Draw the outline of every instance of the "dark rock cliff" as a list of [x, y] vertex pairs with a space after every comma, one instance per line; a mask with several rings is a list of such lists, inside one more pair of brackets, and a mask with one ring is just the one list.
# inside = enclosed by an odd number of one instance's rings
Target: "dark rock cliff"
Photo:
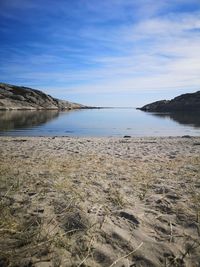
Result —
[[137, 108], [144, 111], [155, 112], [166, 112], [185, 111], [200, 111], [200, 91], [198, 91], [194, 93], [189, 93], [178, 96], [171, 100], [163, 100], [154, 102], [146, 105], [141, 108]]
[[52, 97], [51, 96], [46, 94], [41, 91], [30, 88], [0, 83], [0, 110], [25, 110], [23, 109], [32, 110], [51, 110], [58, 109], [56, 110], [70, 109], [74, 109], [87, 108], [86, 106], [79, 104], [66, 101], [57, 99]]

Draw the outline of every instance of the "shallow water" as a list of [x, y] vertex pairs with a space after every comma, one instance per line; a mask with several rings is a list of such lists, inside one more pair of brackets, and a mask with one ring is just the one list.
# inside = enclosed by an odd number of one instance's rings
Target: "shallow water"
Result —
[[9, 136], [122, 136], [126, 135], [135, 136], [180, 136], [185, 135], [200, 136], [200, 114], [194, 113], [176, 113], [170, 114], [148, 113], [134, 109], [124, 109], [116, 108], [114, 109], [95, 109], [67, 111], [62, 112], [54, 111], [0, 111], [0, 135]]

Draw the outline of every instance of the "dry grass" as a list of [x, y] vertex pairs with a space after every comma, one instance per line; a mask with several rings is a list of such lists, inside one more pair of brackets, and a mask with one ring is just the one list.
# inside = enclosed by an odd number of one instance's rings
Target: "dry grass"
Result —
[[[199, 174], [200, 158], [193, 154], [177, 156], [175, 160], [148, 160], [138, 159], [133, 162], [123, 158], [116, 158], [106, 155], [104, 160], [102, 155], [87, 153], [81, 156], [70, 155], [66, 154], [62, 157], [50, 155], [46, 152], [45, 156], [23, 156], [15, 157], [11, 154], [1, 158], [0, 167], [0, 266], [6, 267], [29, 266], [40, 266], [40, 263], [47, 262], [53, 266], [114, 266], [132, 263], [136, 266], [150, 265], [150, 261], [145, 258], [151, 256], [152, 246], [156, 250], [172, 247], [169, 253], [164, 256], [162, 266], [169, 267], [175, 266], [180, 267], [184, 266], [185, 262], [193, 262], [195, 267], [195, 259], [198, 258], [200, 229], [200, 209]], [[134, 217], [121, 218], [117, 212], [123, 210], [127, 212], [128, 208], [132, 210], [139, 223], [134, 225]], [[149, 239], [156, 240], [148, 249]], [[198, 238], [193, 237], [197, 230]], [[139, 244], [143, 244], [141, 250]], [[137, 239], [137, 234], [141, 239]], [[140, 251], [144, 251], [145, 255]]]

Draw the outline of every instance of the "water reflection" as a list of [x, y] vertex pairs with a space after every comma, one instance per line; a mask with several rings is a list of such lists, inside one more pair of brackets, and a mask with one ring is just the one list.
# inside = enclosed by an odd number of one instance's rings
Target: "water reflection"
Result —
[[169, 118], [181, 124], [188, 125], [198, 128], [200, 127], [200, 112], [175, 112], [171, 113], [150, 113], [156, 116], [164, 118]]
[[6, 131], [10, 130], [27, 128], [37, 126], [45, 123], [58, 117], [59, 113], [60, 112], [56, 110], [42, 111], [32, 111], [28, 110], [30, 111], [0, 111], [0, 131]]
[[126, 135], [137, 136], [171, 136], [194, 135], [200, 135], [200, 114], [198, 113], [149, 113], [133, 109], [89, 109], [87, 110], [80, 110], [60, 112], [56, 110], [48, 111], [0, 111], [0, 135], [15, 136], [86, 136], [122, 136]]

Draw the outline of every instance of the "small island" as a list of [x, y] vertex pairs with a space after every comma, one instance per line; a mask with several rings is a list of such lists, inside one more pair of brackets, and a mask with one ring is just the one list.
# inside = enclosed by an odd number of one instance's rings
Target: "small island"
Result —
[[171, 100], [162, 100], [151, 103], [144, 106], [140, 108], [138, 108], [139, 110], [151, 112], [168, 112], [187, 111], [200, 111], [200, 91], [198, 91], [194, 93], [181, 94], [183, 95], [178, 96]]

